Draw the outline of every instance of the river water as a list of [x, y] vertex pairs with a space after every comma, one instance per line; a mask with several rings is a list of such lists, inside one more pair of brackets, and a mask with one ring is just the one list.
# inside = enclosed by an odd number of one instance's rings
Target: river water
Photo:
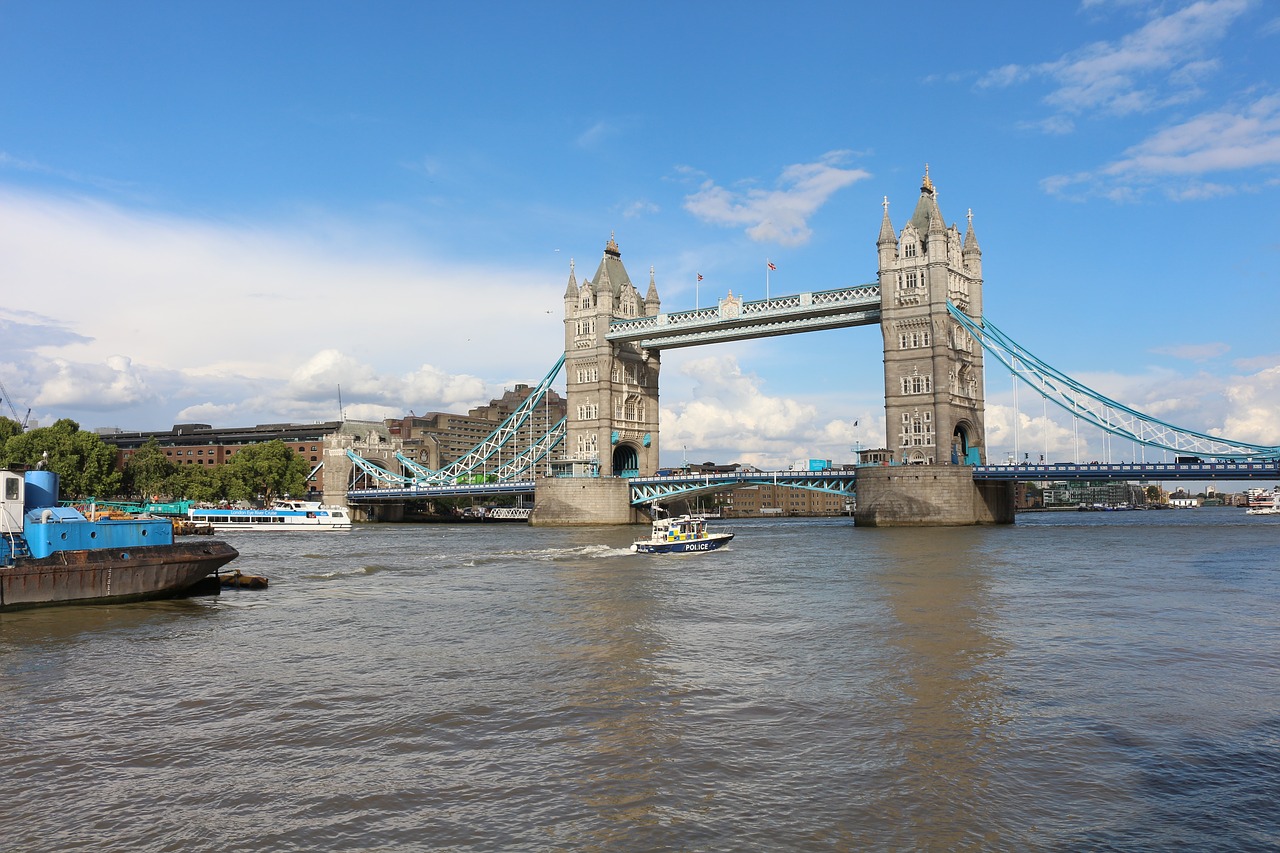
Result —
[[720, 522], [739, 535], [727, 550], [694, 556], [634, 556], [625, 548], [640, 528], [545, 529], [514, 525], [383, 525], [330, 534], [230, 533], [242, 571], [269, 575], [271, 588], [200, 599], [0, 614], [0, 849], [5, 851], [828, 850], [1244, 850], [1280, 848], [1280, 518], [1250, 517], [1237, 508], [1180, 511], [1020, 515], [1014, 527], [856, 530], [848, 519]]

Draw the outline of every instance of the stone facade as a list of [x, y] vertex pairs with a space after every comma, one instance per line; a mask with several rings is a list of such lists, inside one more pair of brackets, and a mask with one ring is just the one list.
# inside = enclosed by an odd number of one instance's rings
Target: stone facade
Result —
[[886, 447], [898, 464], [979, 464], [985, 460], [983, 349], [947, 312], [948, 301], [980, 322], [982, 314], [982, 264], [971, 216], [963, 239], [956, 225], [944, 228], [935, 190], [926, 170], [916, 208], [900, 234], [896, 234], [889, 217], [887, 197], [878, 242], [885, 385]]
[[647, 293], [642, 300], [621, 261], [621, 253], [612, 235], [594, 277], [578, 284], [572, 267], [564, 296], [565, 318], [567, 429], [558, 471], [600, 477], [649, 476], [658, 469], [658, 396], [659, 352], [641, 349], [637, 344], [612, 343], [605, 339], [611, 320], [658, 315], [660, 304], [652, 269]]

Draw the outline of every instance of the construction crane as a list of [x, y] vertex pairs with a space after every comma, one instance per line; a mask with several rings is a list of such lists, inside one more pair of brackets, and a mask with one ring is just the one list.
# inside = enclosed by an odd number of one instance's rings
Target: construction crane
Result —
[[7, 390], [4, 385], [0, 382], [0, 396], [3, 396], [4, 400], [13, 416], [13, 420], [19, 424], [22, 431], [25, 431], [31, 414], [31, 409], [28, 408], [25, 417], [20, 417]]

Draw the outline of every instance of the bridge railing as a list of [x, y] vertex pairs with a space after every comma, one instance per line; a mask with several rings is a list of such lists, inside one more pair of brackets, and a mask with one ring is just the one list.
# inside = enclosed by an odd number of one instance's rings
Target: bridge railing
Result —
[[672, 334], [710, 325], [766, 319], [780, 319], [792, 314], [805, 314], [821, 309], [839, 310], [845, 308], [879, 306], [879, 284], [867, 284], [749, 301], [734, 300], [740, 303], [740, 311], [727, 316], [719, 305], [646, 317], [611, 321], [608, 333], [610, 339], [635, 337], [650, 333]]

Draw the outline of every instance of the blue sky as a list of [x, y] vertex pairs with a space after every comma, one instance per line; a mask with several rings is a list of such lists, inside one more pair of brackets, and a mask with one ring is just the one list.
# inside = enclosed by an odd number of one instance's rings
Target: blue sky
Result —
[[[1044, 3], [774, 3], [20, 2], [0, 2], [0, 353], [0, 378], [17, 408], [43, 423], [69, 416], [88, 428], [158, 429], [189, 420], [223, 426], [336, 418], [338, 386], [349, 418], [466, 409], [547, 372], [562, 346], [562, 297], [571, 257], [590, 276], [611, 233], [642, 291], [652, 266], [665, 310], [683, 310], [733, 292], [762, 298], [768, 257], [773, 295], [873, 282], [883, 196], [899, 230], [913, 208], [926, 162], [948, 224], [971, 211], [984, 262], [986, 315], [1042, 359], [1118, 400], [1182, 426], [1246, 441], [1280, 445], [1280, 349], [1276, 329], [1280, 259], [1280, 6], [1260, 0]], [[863, 328], [666, 352], [661, 375], [663, 461], [741, 461], [773, 466], [812, 457], [848, 460], [851, 447], [884, 445], [880, 334]], [[1076, 451], [1072, 426], [1022, 393], [1019, 417], [1021, 449], [1070, 460]], [[992, 358], [986, 369], [991, 456], [1013, 452], [1012, 385]], [[1082, 434], [1082, 457], [1098, 458], [1102, 440]]]

